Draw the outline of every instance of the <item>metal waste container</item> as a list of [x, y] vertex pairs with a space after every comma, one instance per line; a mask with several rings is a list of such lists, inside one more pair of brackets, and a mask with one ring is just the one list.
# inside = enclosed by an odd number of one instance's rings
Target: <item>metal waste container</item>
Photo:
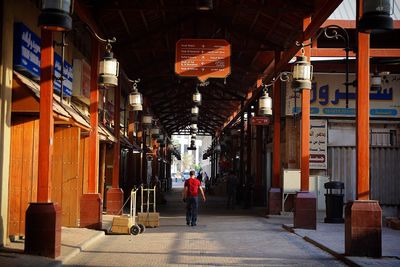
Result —
[[324, 220], [325, 223], [344, 223], [343, 214], [343, 200], [344, 196], [343, 191], [344, 187], [344, 183], [336, 181], [332, 181], [324, 184], [324, 188], [326, 189], [325, 199], [326, 207], [326, 216]]

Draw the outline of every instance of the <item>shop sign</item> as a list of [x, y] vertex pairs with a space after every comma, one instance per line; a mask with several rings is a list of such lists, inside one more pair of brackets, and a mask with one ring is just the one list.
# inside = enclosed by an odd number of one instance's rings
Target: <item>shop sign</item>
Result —
[[[342, 117], [355, 117], [356, 111], [356, 90], [354, 86], [349, 86], [349, 92], [347, 96], [349, 103], [348, 109], [346, 106], [345, 74], [329, 74], [315, 73], [312, 86], [310, 100], [310, 116], [322, 116], [327, 117], [331, 116]], [[378, 118], [400, 118], [400, 75], [387, 75], [382, 78], [382, 85], [378, 88], [370, 86], [370, 116]], [[286, 115], [292, 115], [301, 111], [301, 104], [300, 93], [295, 94], [289, 83], [286, 84]], [[356, 78], [354, 74], [349, 74], [349, 81], [353, 81]]]
[[327, 120], [310, 120], [309, 147], [310, 154], [309, 159], [309, 169], [327, 169]]
[[[64, 60], [63, 79], [63, 91], [65, 96], [71, 96], [72, 94], [73, 72], [73, 68], [71, 64]], [[62, 57], [56, 53], [54, 55], [54, 73], [55, 77], [54, 82], [54, 91], [59, 93], [61, 88], [61, 83], [59, 79], [56, 78], [60, 77], [60, 75], [61, 71]]]
[[[26, 75], [36, 81], [40, 81], [40, 67], [41, 45], [41, 41], [39, 37], [22, 23], [14, 23], [14, 68], [18, 71]], [[64, 93], [67, 97], [72, 95], [73, 69], [71, 64], [64, 60], [64, 71], [63, 79], [64, 77], [63, 85]], [[54, 77], [60, 77], [61, 69], [61, 56], [54, 52]], [[54, 92], [60, 92], [61, 86], [60, 80], [54, 79]]]
[[176, 50], [175, 71], [177, 75], [188, 77], [197, 77], [202, 82], [206, 81], [209, 78], [226, 78], [231, 72], [230, 62], [231, 50], [230, 45], [226, 40], [220, 39], [181, 39], [176, 44]]
[[14, 23], [14, 52], [13, 56], [14, 64], [14, 68], [24, 74], [36, 80], [40, 79], [40, 51], [41, 49], [40, 38], [22, 23]]
[[251, 120], [251, 124], [254, 125], [269, 125], [270, 123], [270, 118], [268, 117], [263, 117], [259, 116], [261, 117], [252, 117]]

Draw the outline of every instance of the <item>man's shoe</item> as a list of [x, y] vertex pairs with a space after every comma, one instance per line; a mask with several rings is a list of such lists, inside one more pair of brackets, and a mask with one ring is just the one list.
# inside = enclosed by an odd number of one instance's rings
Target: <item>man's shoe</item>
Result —
[[190, 222], [186, 222], [187, 226], [191, 225], [190, 224]]
[[191, 226], [196, 226], [198, 224], [194, 223], [191, 223]]

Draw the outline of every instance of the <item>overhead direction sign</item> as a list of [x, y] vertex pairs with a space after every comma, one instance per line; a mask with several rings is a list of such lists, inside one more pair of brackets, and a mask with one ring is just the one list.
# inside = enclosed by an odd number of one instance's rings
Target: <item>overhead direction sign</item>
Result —
[[270, 118], [268, 117], [252, 117], [251, 120], [251, 124], [254, 125], [269, 125], [270, 123]]
[[175, 74], [186, 77], [197, 77], [202, 82], [206, 81], [209, 78], [226, 78], [231, 72], [230, 62], [231, 50], [230, 45], [226, 40], [220, 39], [181, 39], [176, 44]]

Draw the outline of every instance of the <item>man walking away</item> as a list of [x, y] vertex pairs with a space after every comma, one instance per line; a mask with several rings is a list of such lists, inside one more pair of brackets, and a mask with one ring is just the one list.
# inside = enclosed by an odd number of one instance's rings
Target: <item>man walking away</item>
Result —
[[198, 191], [200, 190], [204, 203], [206, 200], [205, 195], [200, 182], [195, 176], [195, 171], [191, 170], [193, 171], [190, 171], [190, 178], [185, 181], [183, 193], [183, 200], [186, 201], [186, 221], [187, 225], [196, 226], [197, 222], [198, 200]]
[[230, 209], [234, 209], [236, 198], [237, 180], [237, 178], [233, 171], [230, 171], [227, 177], [226, 186], [227, 184], [227, 209], [232, 208]]

